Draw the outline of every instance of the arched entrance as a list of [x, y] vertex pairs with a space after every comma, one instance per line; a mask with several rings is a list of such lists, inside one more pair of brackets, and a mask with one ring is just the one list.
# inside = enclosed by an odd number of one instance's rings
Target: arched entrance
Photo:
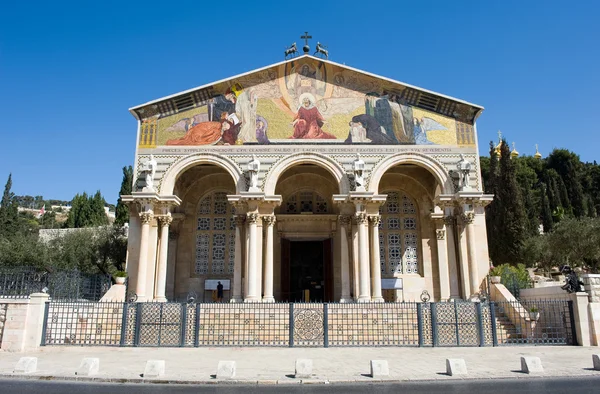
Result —
[[275, 280], [276, 288], [276, 298], [283, 301], [330, 302], [336, 300], [335, 293], [334, 266], [339, 263], [333, 250], [336, 235], [337, 209], [333, 204], [332, 196], [340, 191], [340, 183], [329, 170], [317, 164], [304, 163], [290, 167], [278, 177], [274, 193], [282, 196], [282, 204], [275, 211], [278, 223], [276, 237], [279, 250], [275, 250], [275, 255], [279, 260], [278, 269], [275, 273], [279, 277]]

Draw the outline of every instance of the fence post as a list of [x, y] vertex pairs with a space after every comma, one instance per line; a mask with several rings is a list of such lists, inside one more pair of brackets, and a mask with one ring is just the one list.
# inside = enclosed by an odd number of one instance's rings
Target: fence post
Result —
[[490, 318], [491, 322], [492, 338], [493, 346], [496, 347], [498, 346], [497, 331], [496, 321], [495, 308], [495, 302], [491, 300], [490, 305]]
[[422, 307], [422, 303], [417, 303], [417, 313], [418, 333], [418, 345], [419, 347], [423, 347], [424, 343], [423, 332], [423, 320]]
[[568, 307], [570, 318], [570, 322], [572, 334], [572, 345], [578, 345], [577, 334], [577, 330], [575, 324], [575, 318], [574, 314], [573, 301], [569, 299], [568, 303]]
[[324, 319], [323, 323], [324, 333], [324, 347], [327, 348], [329, 347], [328, 326], [328, 304], [324, 302], [323, 307], [323, 313]]
[[201, 308], [200, 307], [201, 303], [197, 303], [196, 306], [195, 326], [195, 332], [194, 345], [195, 347], [199, 347], [199, 334], [200, 318], [200, 314]]
[[475, 305], [477, 316], [478, 331], [479, 337], [479, 346], [484, 348], [485, 344], [484, 329], [483, 325], [482, 312], [481, 302], [476, 302]]
[[127, 329], [128, 317], [128, 313], [129, 305], [126, 301], [123, 305], [122, 322], [121, 330], [120, 347], [125, 346], [125, 341]]
[[140, 340], [140, 332], [142, 316], [142, 303], [135, 303], [136, 309], [136, 317], [134, 335], [134, 346], [139, 346]]
[[438, 342], [437, 321], [437, 305], [435, 302], [431, 303], [431, 313], [432, 335], [432, 345], [433, 347], [437, 346]]
[[180, 347], [185, 347], [186, 334], [187, 320], [187, 303], [181, 303], [181, 309], [182, 307], [181, 314], [181, 330]]
[[294, 304], [290, 302], [289, 307], [289, 323], [288, 321], [289, 329], [289, 347], [294, 347]]
[[46, 346], [46, 339], [47, 325], [49, 310], [49, 304], [50, 304], [47, 300], [45, 303], [44, 315], [44, 319], [43, 321], [42, 330], [41, 341], [40, 346]]

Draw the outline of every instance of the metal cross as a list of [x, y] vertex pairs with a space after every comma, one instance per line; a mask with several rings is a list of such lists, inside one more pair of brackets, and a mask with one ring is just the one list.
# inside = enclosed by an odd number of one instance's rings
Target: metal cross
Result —
[[312, 39], [312, 36], [309, 36], [307, 31], [306, 33], [305, 31], [305, 35], [301, 36], [300, 38], [305, 40], [305, 45], [308, 45], [308, 39]]

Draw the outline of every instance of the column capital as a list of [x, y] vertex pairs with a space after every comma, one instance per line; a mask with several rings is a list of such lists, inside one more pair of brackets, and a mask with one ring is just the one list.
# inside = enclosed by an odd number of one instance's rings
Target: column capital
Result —
[[241, 214], [237, 215], [234, 215], [234, 221], [235, 219], [236, 226], [241, 227], [243, 226], [246, 220], [246, 215], [242, 215]]
[[372, 227], [378, 227], [381, 222], [381, 216], [379, 215], [369, 215], [368, 218], [369, 222]]
[[362, 225], [367, 224], [368, 220], [368, 215], [364, 213], [358, 213], [355, 215], [355, 219], [358, 225]]
[[436, 236], [438, 240], [444, 240], [445, 238], [446, 233], [445, 229], [436, 229]]
[[258, 222], [259, 218], [259, 214], [257, 213], [248, 213], [246, 217], [247, 217], [247, 221], [251, 224], [255, 224]]
[[347, 227], [350, 226], [351, 222], [351, 216], [349, 215], [339, 215], [338, 218], [338, 220], [341, 226]]
[[262, 217], [263, 222], [267, 225], [269, 226], [273, 226], [276, 221], [276, 219], [275, 215], [266, 215]]
[[445, 216], [443, 219], [443, 221], [445, 225], [453, 225], [454, 223], [455, 217], [452, 215], [448, 215], [450, 216]]
[[140, 219], [142, 223], [143, 224], [149, 224], [152, 220], [154, 216], [152, 212], [142, 212], [140, 213], [139, 214]]
[[164, 215], [166, 216], [157, 216], [157, 220], [158, 220], [161, 226], [167, 226], [167, 227], [173, 222], [173, 218], [169, 215]]
[[463, 225], [465, 225], [472, 224], [474, 221], [475, 215], [473, 212], [469, 212], [465, 213], [464, 212], [460, 214], [460, 220]]

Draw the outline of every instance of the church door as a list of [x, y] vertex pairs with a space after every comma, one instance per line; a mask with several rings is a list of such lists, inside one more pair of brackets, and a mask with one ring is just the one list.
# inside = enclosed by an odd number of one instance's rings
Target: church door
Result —
[[292, 241], [282, 239], [282, 258], [281, 285], [283, 301], [326, 302], [333, 301], [333, 276], [331, 239], [320, 241]]

